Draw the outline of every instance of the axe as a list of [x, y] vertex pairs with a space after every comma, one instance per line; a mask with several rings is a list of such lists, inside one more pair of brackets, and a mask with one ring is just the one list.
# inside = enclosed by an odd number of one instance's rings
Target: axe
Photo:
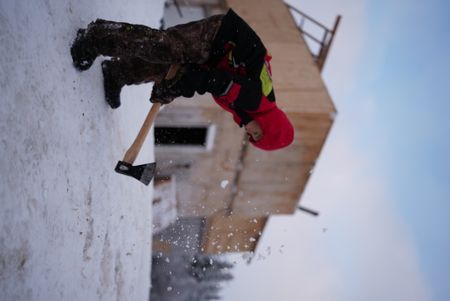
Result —
[[[138, 134], [130, 148], [126, 152], [122, 161], [119, 160], [114, 170], [118, 173], [133, 177], [146, 185], [150, 183], [154, 176], [156, 168], [156, 162], [134, 166], [133, 164], [140, 151], [148, 133], [158, 113], [162, 103], [154, 103], [151, 108]], [[169, 79], [173, 78], [178, 70], [179, 65], [171, 65], [165, 79]]]

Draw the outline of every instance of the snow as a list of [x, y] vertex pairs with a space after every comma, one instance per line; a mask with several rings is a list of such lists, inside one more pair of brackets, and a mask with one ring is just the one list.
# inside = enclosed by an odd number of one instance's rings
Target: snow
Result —
[[221, 184], [221, 188], [224, 189], [226, 188], [229, 183], [229, 181], [227, 180], [222, 180], [220, 186]]
[[[112, 111], [104, 101], [102, 78], [98, 59], [90, 70], [80, 73], [72, 67], [69, 47], [77, 29], [98, 18], [124, 21], [158, 27], [163, 9], [163, 0], [130, 0], [125, 6], [123, 1], [68, 0], [24, 1], [5, 0], [0, 2], [0, 128], [1, 132], [0, 181], [0, 282], [1, 300], [148, 300], [150, 283], [151, 255], [151, 209], [153, 189], [131, 178], [115, 173], [113, 169], [133, 140], [150, 106], [148, 99], [151, 89], [151, 84], [129, 87], [122, 91], [122, 107]], [[153, 162], [153, 141], [149, 139], [138, 157], [137, 164]]]
[[161, 232], [171, 224], [176, 221], [177, 216], [176, 191], [176, 178], [174, 174], [168, 180], [157, 182], [154, 186], [153, 207], [152, 205], [153, 234]]

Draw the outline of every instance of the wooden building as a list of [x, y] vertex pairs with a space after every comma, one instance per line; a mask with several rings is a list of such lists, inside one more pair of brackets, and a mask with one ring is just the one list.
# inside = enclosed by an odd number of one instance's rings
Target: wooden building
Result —
[[[293, 214], [297, 208], [299, 201], [334, 120], [336, 110], [321, 77], [319, 68], [289, 10], [282, 0], [234, 0], [220, 1], [192, 0], [187, 2], [211, 14], [226, 11], [227, 7], [233, 8], [258, 34], [273, 57], [272, 62], [273, 82], [278, 106], [285, 111], [295, 128], [295, 143], [284, 149], [272, 152], [262, 151], [248, 144], [245, 132], [234, 123], [230, 114], [219, 107], [208, 94], [190, 99], [178, 99], [160, 112], [155, 125], [155, 154], [158, 165], [158, 177], [162, 179], [169, 176], [176, 178], [177, 213], [179, 218], [197, 218], [203, 221], [198, 232], [201, 236], [199, 252], [210, 253], [253, 251], [269, 217], [274, 214]], [[158, 242], [155, 247], [162, 244]]]

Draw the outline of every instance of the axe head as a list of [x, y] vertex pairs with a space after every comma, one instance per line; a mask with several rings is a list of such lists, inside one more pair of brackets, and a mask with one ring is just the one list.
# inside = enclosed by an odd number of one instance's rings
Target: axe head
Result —
[[122, 161], [118, 161], [118, 162], [115, 168], [115, 172], [122, 174], [135, 178], [146, 185], [148, 185], [152, 180], [154, 176], [156, 168], [156, 162], [141, 165], [133, 166], [129, 163]]

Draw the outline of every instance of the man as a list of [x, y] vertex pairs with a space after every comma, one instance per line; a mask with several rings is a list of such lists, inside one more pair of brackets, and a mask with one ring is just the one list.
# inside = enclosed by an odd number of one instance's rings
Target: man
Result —
[[[258, 148], [265, 150], [274, 150], [286, 147], [293, 141], [294, 128], [284, 113], [277, 107], [272, 83], [270, 62], [271, 58], [261, 40], [245, 21], [231, 9], [224, 15], [217, 15], [198, 21], [179, 25], [163, 30], [156, 30], [145, 26], [101, 20], [90, 23], [86, 29], [80, 29], [71, 48], [71, 52], [74, 64], [80, 71], [87, 70], [99, 55], [109, 56], [114, 58], [102, 62], [106, 100], [112, 108], [120, 107], [120, 90], [125, 85], [138, 84], [151, 81], [155, 82], [150, 101], [166, 104], [179, 96], [192, 97], [195, 92], [201, 94], [210, 92], [217, 104], [232, 114], [234, 120], [240, 127], [244, 126], [249, 136], [249, 141]], [[166, 80], [164, 78], [170, 67], [175, 64], [181, 65], [174, 79]]]

